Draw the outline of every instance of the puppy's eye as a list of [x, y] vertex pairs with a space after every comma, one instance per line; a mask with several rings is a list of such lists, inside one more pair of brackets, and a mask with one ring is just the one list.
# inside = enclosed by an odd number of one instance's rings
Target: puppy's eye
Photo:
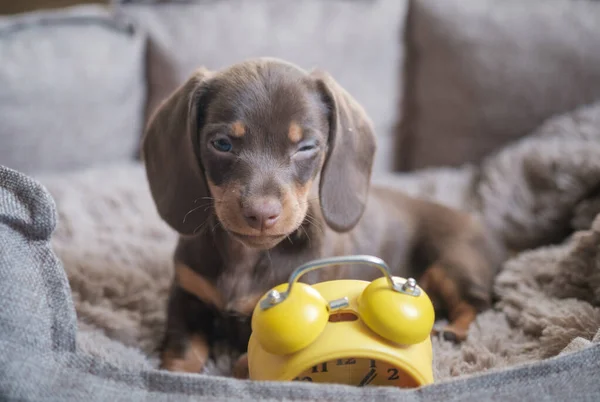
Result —
[[311, 151], [317, 148], [315, 144], [307, 144], [300, 147], [297, 152], [304, 152]]
[[230, 152], [232, 149], [232, 144], [228, 139], [224, 138], [219, 138], [219, 139], [212, 141], [212, 145], [217, 151], [222, 152]]
[[311, 159], [317, 154], [318, 144], [315, 142], [306, 142], [299, 145], [294, 154], [293, 157], [296, 160], [306, 160]]

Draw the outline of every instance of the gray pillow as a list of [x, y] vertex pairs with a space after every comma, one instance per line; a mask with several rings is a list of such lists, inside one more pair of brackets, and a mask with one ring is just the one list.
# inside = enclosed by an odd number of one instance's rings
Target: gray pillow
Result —
[[148, 114], [198, 67], [203, 65], [211, 69], [218, 69], [251, 57], [268, 56], [285, 59], [308, 69], [315, 67], [326, 69], [364, 106], [374, 123], [379, 145], [374, 170], [388, 170], [393, 164], [393, 143], [401, 84], [401, 73], [404, 53], [401, 40], [406, 10], [406, 0], [326, 0], [273, 1], [269, 0], [227, 0], [196, 2], [152, 2], [136, 0], [117, 5], [119, 12], [132, 17], [149, 32], [151, 43], [149, 51], [149, 97]]
[[100, 6], [78, 6], [57, 11], [45, 11], [0, 17], [0, 163], [27, 173], [73, 169], [116, 160], [132, 159], [135, 155], [143, 125], [145, 101], [145, 38], [125, 19], [111, 16], [110, 12]]
[[406, 80], [408, 88], [405, 97], [405, 118], [401, 128], [400, 167], [407, 170], [443, 165], [458, 165], [468, 162], [478, 162], [489, 153], [533, 130], [549, 117], [566, 112], [600, 98], [600, 2], [577, 0], [503, 0], [412, 0], [407, 38], [410, 53]]

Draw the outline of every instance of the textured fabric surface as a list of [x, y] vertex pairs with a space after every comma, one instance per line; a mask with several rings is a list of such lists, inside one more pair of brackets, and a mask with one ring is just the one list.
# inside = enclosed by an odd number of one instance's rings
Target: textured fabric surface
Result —
[[[600, 157], [600, 104], [594, 104], [549, 120], [529, 136], [489, 158], [480, 166], [465, 166], [459, 169], [437, 169], [402, 175], [377, 175], [376, 183], [399, 187], [414, 196], [433, 200], [478, 214], [490, 224], [498, 236], [515, 251], [526, 250], [507, 263], [496, 284], [498, 302], [494, 309], [480, 315], [473, 326], [468, 341], [459, 346], [434, 338], [435, 374], [437, 381], [538, 360], [556, 355], [563, 349], [589, 345], [600, 325], [598, 303], [592, 293], [600, 288], [595, 258], [596, 225], [591, 229], [593, 220], [600, 210]], [[143, 167], [136, 163], [69, 174], [39, 177], [57, 201], [59, 223], [51, 244], [63, 262], [71, 285], [79, 326], [77, 340], [80, 350], [121, 367], [150, 369], [157, 366], [156, 350], [163, 331], [167, 293], [172, 274], [171, 259], [177, 237], [158, 216], [148, 190]], [[217, 349], [217, 361], [211, 361], [204, 374], [229, 375], [234, 356], [224, 349]], [[553, 287], [548, 285], [548, 277], [560, 278]], [[575, 231], [576, 235], [568, 241], [569, 234]]]
[[101, 6], [78, 6], [57, 11], [43, 11], [15, 16], [0, 17], [0, 118], [0, 163], [24, 172], [61, 171], [113, 161], [134, 158], [143, 125], [146, 89], [144, 80], [145, 44], [143, 36], [124, 18], [114, 18]]
[[403, 169], [409, 170], [431, 166], [458, 165], [468, 162], [479, 162], [491, 152], [528, 133], [552, 115], [566, 112], [580, 105], [600, 99], [600, 2], [583, 0], [533, 0], [529, 1], [511, 0], [500, 1], [488, 0], [411, 0], [407, 33], [407, 69], [404, 118], [399, 131], [401, 142], [398, 158]]
[[148, 5], [146, 1], [131, 1], [116, 7], [120, 12], [135, 19], [150, 34], [149, 63], [149, 87], [150, 95], [148, 113], [199, 66], [215, 69], [223, 68], [248, 58], [267, 56], [285, 59], [307, 69], [318, 67], [329, 71], [363, 106], [373, 121], [379, 140], [379, 151], [374, 170], [388, 170], [393, 165], [394, 135], [399, 100], [397, 94], [401, 93], [401, 73], [403, 65], [403, 49], [401, 41], [406, 10], [406, 0], [326, 0], [275, 1], [265, 0], [221, 0], [200, 2], [162, 2]]
[[[55, 205], [49, 193], [37, 183], [16, 171], [0, 166], [0, 305], [5, 306], [0, 311], [0, 396], [2, 400], [37, 401], [110, 401], [273, 400], [285, 401], [300, 400], [337, 400], [354, 401], [391, 399], [409, 401], [477, 401], [495, 399], [522, 401], [536, 394], [536, 400], [550, 400], [593, 401], [600, 395], [600, 386], [596, 374], [600, 368], [600, 345], [594, 345], [582, 336], [569, 344], [564, 355], [535, 364], [453, 381], [445, 381], [415, 390], [402, 390], [389, 387], [356, 387], [302, 383], [277, 383], [244, 381], [204, 375], [175, 374], [144, 367], [134, 368], [112, 362], [104, 356], [90, 353], [74, 342], [76, 333], [75, 311], [69, 294], [69, 285], [61, 264], [53, 253], [50, 240], [56, 224]], [[117, 349], [112, 353], [123, 353]]]

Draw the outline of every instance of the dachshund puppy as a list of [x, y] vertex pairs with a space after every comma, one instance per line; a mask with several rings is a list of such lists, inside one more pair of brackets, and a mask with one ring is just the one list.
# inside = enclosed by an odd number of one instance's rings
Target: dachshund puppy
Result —
[[[175, 276], [168, 304], [168, 318], [161, 353], [161, 368], [174, 371], [201, 372], [216, 341], [224, 341], [244, 354], [250, 334], [250, 317], [257, 301], [269, 288], [287, 281], [292, 270], [311, 259], [350, 254], [370, 254], [383, 258], [397, 276], [414, 276], [431, 297], [436, 308], [446, 312], [449, 322], [443, 336], [463, 341], [477, 312], [490, 306], [492, 281], [498, 265], [484, 227], [473, 217], [428, 201], [413, 199], [400, 192], [369, 185], [376, 147], [372, 124], [360, 105], [325, 71], [308, 72], [278, 59], [251, 59], [214, 73], [201, 67], [159, 107], [150, 120], [143, 143], [143, 153], [149, 185], [160, 216], [181, 235], [174, 254]], [[304, 277], [307, 283], [340, 278], [373, 280], [381, 274], [370, 266], [338, 266], [312, 272]], [[244, 358], [237, 364], [238, 375], [244, 376]]]

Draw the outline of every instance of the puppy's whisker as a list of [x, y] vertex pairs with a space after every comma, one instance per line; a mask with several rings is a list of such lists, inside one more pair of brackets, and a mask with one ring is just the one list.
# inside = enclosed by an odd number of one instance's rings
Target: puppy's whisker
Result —
[[214, 200], [214, 198], [212, 197], [200, 197], [196, 199], [195, 198], [194, 203], [195, 203], [200, 200]]
[[195, 211], [205, 206], [203, 205], [205, 204], [198, 206], [191, 209], [191, 210], [186, 213], [183, 219], [183, 223], [185, 223], [186, 220], [189, 215]]
[[310, 221], [307, 221], [308, 224], [316, 229], [322, 234], [324, 234], [324, 230], [320, 227], [314, 222]]
[[309, 234], [307, 230], [306, 229], [302, 224], [300, 227], [306, 236], [308, 240], [309, 244], [309, 247], [312, 247], [311, 243], [311, 239]]
[[267, 257], [270, 263], [272, 263], [271, 255], [270, 254], [270, 250], [266, 250]]
[[311, 224], [315, 224], [316, 226], [316, 219], [311, 214], [307, 212], [304, 220]]
[[193, 234], [195, 235], [198, 231], [202, 230], [202, 229], [207, 227], [207, 223], [210, 221], [208, 219], [206, 220], [194, 229]]
[[216, 213], [215, 204], [219, 204], [215, 202], [216, 203], [212, 203], [208, 204], [204, 210], [204, 212], [209, 211], [207, 210], [212, 209], [214, 213], [215, 211]]
[[212, 232], [214, 233], [217, 228], [222, 225], [220, 221], [218, 220], [216, 220], [216, 222], [212, 227]]
[[200, 208], [207, 207], [203, 210], [205, 211], [212, 206], [213, 203], [212, 202], [208, 202], [201, 205], [199, 205], [191, 209], [187, 212], [183, 218], [183, 222], [184, 224], [186, 220], [188, 216], [188, 215], [195, 211], [199, 210]]
[[305, 200], [307, 201], [299, 202], [298, 205], [302, 206], [307, 204], [313, 201], [315, 201], [319, 199], [318, 195], [317, 197], [312, 198]]
[[310, 225], [311, 225], [317, 229], [323, 234], [325, 233], [324, 228], [321, 226], [316, 218], [307, 213], [305, 217], [305, 221]]
[[315, 200], [319, 200], [320, 197], [318, 196], [314, 196], [316, 197], [308, 198], [307, 197], [306, 202], [315, 201]]

